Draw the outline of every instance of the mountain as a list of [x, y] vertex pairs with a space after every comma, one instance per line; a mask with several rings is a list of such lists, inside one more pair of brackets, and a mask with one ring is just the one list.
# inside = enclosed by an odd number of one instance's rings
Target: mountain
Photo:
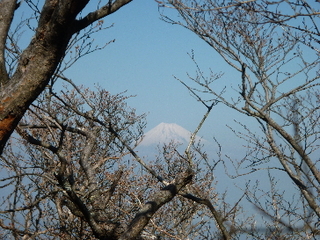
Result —
[[[173, 140], [173, 141], [178, 142], [182, 144], [187, 144], [190, 140], [191, 134], [193, 134], [189, 131], [178, 125], [174, 123], [161, 123], [149, 131], [145, 134], [143, 140], [140, 144], [140, 146], [146, 146], [162, 144], [166, 143], [166, 144]], [[195, 141], [199, 141], [201, 138], [197, 136]], [[200, 141], [204, 141], [206, 140], [202, 140]]]

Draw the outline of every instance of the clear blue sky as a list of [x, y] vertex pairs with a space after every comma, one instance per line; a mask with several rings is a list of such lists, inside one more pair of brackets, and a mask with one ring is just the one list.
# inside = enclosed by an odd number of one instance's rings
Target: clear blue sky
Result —
[[[206, 110], [204, 106], [191, 97], [187, 89], [172, 76], [175, 76], [191, 84], [187, 76], [187, 72], [194, 76], [196, 67], [188, 55], [193, 49], [199, 65], [203, 71], [209, 73], [209, 67], [215, 72], [225, 72], [225, 76], [214, 86], [220, 90], [226, 86], [233, 95], [237, 96], [232, 87], [236, 88], [240, 81], [240, 73], [236, 72], [224, 62], [222, 58], [207, 44], [193, 33], [183, 27], [169, 24], [161, 20], [157, 3], [152, 0], [135, 0], [108, 17], [104, 18], [104, 26], [115, 25], [111, 28], [100, 32], [94, 35], [95, 43], [100, 46], [114, 39], [115, 41], [102, 50], [93, 53], [84, 57], [80, 60], [65, 73], [66, 77], [73, 79], [76, 83], [91, 87], [96, 83], [114, 94], [127, 90], [127, 95], [138, 95], [134, 98], [129, 100], [129, 105], [137, 109], [137, 113], [148, 113], [146, 132], [162, 122], [175, 123], [191, 131], [195, 129]], [[223, 146], [225, 151], [231, 155], [239, 156], [240, 149], [244, 150], [242, 146], [243, 142], [236, 138], [226, 126], [238, 127], [234, 120], [245, 122], [251, 129], [257, 125], [255, 121], [234, 111], [222, 105], [218, 105], [213, 110], [199, 135], [212, 142], [212, 136], [216, 137]], [[24, 1], [17, 14], [22, 14], [28, 8]], [[96, 1], [92, 1], [87, 10], [93, 12], [96, 8]], [[178, 16], [175, 10], [169, 9], [164, 12], [170, 14], [174, 17]], [[25, 45], [24, 39], [29, 39], [27, 34], [22, 37], [22, 41]]]
[[[95, 83], [99, 83], [104, 88], [115, 94], [125, 90], [130, 94], [137, 96], [129, 101], [130, 106], [136, 108], [139, 113], [147, 112], [147, 131], [162, 122], [176, 123], [191, 131], [196, 127], [206, 109], [189, 94], [187, 89], [172, 76], [174, 76], [191, 83], [187, 77], [187, 72], [194, 75], [196, 67], [188, 55], [193, 49], [196, 58], [201, 68], [209, 73], [209, 68], [216, 72], [227, 72], [220, 82], [220, 87], [230, 84], [230, 79], [239, 78], [240, 74], [230, 72], [230, 68], [223, 61], [210, 47], [193, 33], [179, 26], [168, 24], [160, 19], [157, 3], [151, 0], [135, 0], [104, 20], [105, 26], [114, 23], [113, 27], [94, 36], [96, 43], [101, 45], [113, 39], [117, 40], [104, 49], [86, 56], [71, 68], [66, 75], [79, 83], [90, 87]], [[210, 140], [213, 135], [225, 137], [224, 131], [230, 131], [224, 127], [226, 123], [233, 124], [233, 112], [222, 106], [218, 106], [212, 113], [200, 135]], [[176, 12], [172, 10], [165, 11], [177, 16]]]
[[[152, 0], [135, 0], [104, 19], [105, 26], [115, 24], [112, 28], [100, 32], [93, 36], [97, 45], [103, 45], [111, 40], [117, 40], [105, 48], [82, 58], [66, 72], [66, 77], [73, 79], [76, 83], [91, 87], [96, 83], [114, 94], [127, 90], [127, 95], [138, 95], [129, 101], [130, 106], [137, 109], [137, 113], [148, 113], [146, 132], [162, 122], [176, 123], [193, 132], [206, 110], [201, 104], [191, 97], [186, 88], [176, 80], [174, 76], [191, 83], [187, 76], [187, 72], [194, 76], [196, 67], [188, 55], [193, 49], [199, 65], [203, 71], [209, 73], [209, 67], [215, 72], [224, 72], [225, 74], [215, 87], [222, 90], [225, 86], [230, 89], [226, 92], [237, 96], [232, 87], [236, 88], [240, 81], [240, 73], [233, 71], [213, 49], [191, 32], [179, 26], [169, 24], [161, 20], [157, 3]], [[233, 135], [226, 125], [237, 127], [235, 119], [251, 126], [256, 125], [255, 121], [232, 110], [222, 105], [218, 105], [213, 110], [199, 135], [210, 141], [214, 135], [223, 145], [228, 152], [234, 152], [236, 156], [243, 143]], [[25, 1], [17, 12], [16, 24], [20, 21], [20, 15], [27, 17], [29, 10]], [[26, 46], [31, 37], [27, 31], [21, 38], [21, 46]], [[96, 7], [96, 1], [91, 1], [87, 11], [94, 11]], [[165, 12], [177, 18], [178, 14], [173, 10], [169, 9]]]
[[[130, 95], [137, 95], [128, 101], [129, 106], [136, 108], [138, 113], [147, 113], [147, 131], [162, 122], [175, 123], [191, 131], [195, 129], [207, 109], [192, 97], [184, 86], [176, 80], [174, 76], [191, 83], [186, 74], [195, 75], [196, 67], [188, 55], [193, 50], [198, 63], [202, 70], [209, 73], [209, 67], [215, 72], [225, 72], [224, 76], [215, 86], [221, 89], [225, 87], [237, 87], [241, 75], [233, 71], [211, 47], [193, 33], [183, 27], [169, 24], [161, 20], [157, 3], [152, 0], [134, 0], [109, 17], [104, 18], [104, 27], [114, 24], [112, 28], [100, 32], [92, 36], [95, 45], [102, 45], [114, 39], [115, 41], [102, 50], [85, 56], [65, 72], [65, 76], [72, 79], [75, 83], [93, 88], [97, 84], [114, 94], [125, 91]], [[234, 136], [225, 124], [237, 127], [234, 119], [240, 121], [244, 119], [253, 121], [220, 104], [214, 108], [209, 118], [198, 135], [212, 142], [212, 136], [216, 137], [230, 155], [239, 156], [239, 152], [242, 147], [241, 141]], [[29, 16], [32, 12], [24, 1], [16, 13], [13, 27]], [[23, 31], [19, 43], [22, 49], [27, 46], [33, 35], [33, 31]], [[96, 8], [96, 1], [92, 1], [85, 10], [93, 12]], [[174, 9], [167, 9], [165, 13], [177, 18], [178, 14]]]

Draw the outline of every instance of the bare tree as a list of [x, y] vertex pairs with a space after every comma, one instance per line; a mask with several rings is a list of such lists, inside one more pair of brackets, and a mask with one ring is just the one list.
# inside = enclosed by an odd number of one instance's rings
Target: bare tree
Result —
[[[89, 0], [73, 1], [45, 1], [42, 6], [38, 1], [30, 1], [0, 0], [0, 7], [0, 89], [0, 152], [1, 154], [8, 139], [29, 106], [45, 88], [54, 74], [57, 70], [61, 61], [65, 55], [66, 50], [72, 38], [95, 22], [116, 11], [132, 0], [122, 0], [108, 1], [97, 9], [83, 17], [79, 18], [79, 14], [86, 6], [90, 2]], [[8, 44], [13, 43], [9, 31], [15, 16], [14, 14], [21, 4], [27, 4], [33, 12], [33, 19], [35, 20], [34, 35], [30, 40], [30, 44], [24, 49], [20, 50], [18, 46]], [[12, 63], [10, 55], [16, 64], [13, 68], [8, 64]]]
[[[114, 238], [116, 228], [120, 226], [119, 216], [131, 211], [126, 209], [128, 198], [126, 191], [135, 186], [121, 183], [129, 176], [128, 169], [124, 169], [119, 161], [127, 155], [123, 145], [108, 130], [111, 125], [128, 145], [134, 145], [137, 140], [141, 138], [144, 116], [137, 116], [133, 109], [128, 108], [125, 103], [126, 97], [120, 94], [114, 96], [106, 91], [99, 88], [94, 92], [87, 89], [75, 87], [71, 89], [66, 89], [58, 95], [48, 88], [30, 109], [16, 131], [23, 137], [13, 141], [10, 145], [11, 150], [5, 151], [3, 158], [6, 161], [4, 165], [9, 172], [9, 176], [5, 180], [14, 182], [16, 187], [8, 186], [12, 194], [8, 194], [7, 205], [13, 211], [4, 211], [3, 214], [7, 213], [9, 222], [2, 222], [2, 227], [18, 235], [33, 237], [39, 234], [44, 238], [50, 237], [72, 238], [76, 239], [95, 236], [99, 239]], [[96, 121], [96, 117], [105, 122], [106, 126], [99, 126]], [[20, 143], [21, 153], [16, 148], [16, 140]], [[119, 190], [121, 194], [113, 194]], [[88, 231], [89, 225], [92, 231]], [[22, 226], [18, 225], [23, 222]]]
[[[179, 152], [176, 144], [172, 143], [164, 147], [155, 161], [146, 162], [133, 150], [141, 140], [144, 126], [144, 115], [138, 116], [135, 111], [126, 105], [126, 97], [122, 94], [113, 95], [99, 87], [94, 91], [74, 85], [72, 81], [64, 77], [67, 86], [57, 94], [52, 87], [48, 87], [30, 107], [17, 128], [1, 158], [2, 172], [1, 187], [3, 194], [1, 201], [1, 216], [0, 226], [5, 237], [11, 236], [17, 239], [58, 239], [154, 239], [158, 237], [162, 239], [181, 239], [194, 238], [208, 234], [212, 219], [217, 221], [223, 233], [228, 235], [224, 222], [234, 219], [240, 208], [225, 205], [217, 210], [214, 202], [224, 202], [215, 193], [213, 171], [217, 163], [209, 165], [208, 156], [201, 151], [201, 146], [194, 146], [195, 132], [185, 153]], [[220, 234], [219, 228], [215, 230]]]
[[[318, 233], [318, 220], [320, 216], [320, 208], [319, 195], [320, 191], [319, 152], [319, 50], [318, 46], [320, 38], [319, 25], [319, 12], [320, 4], [303, 1], [234, 1], [228, 2], [215, 0], [201, 1], [180, 1], [159, 1], [162, 7], [176, 9], [181, 19], [171, 19], [162, 12], [164, 21], [183, 26], [193, 32], [211, 46], [239, 75], [238, 84], [238, 89], [227, 87], [218, 91], [211, 73], [207, 78], [196, 63], [197, 72], [195, 77], [190, 77], [198, 86], [189, 88], [202, 93], [208, 93], [222, 103], [240, 113], [256, 119], [257, 127], [248, 126], [242, 122], [238, 122], [243, 131], [233, 130], [238, 136], [246, 141], [247, 153], [245, 157], [239, 160], [231, 159], [239, 176], [267, 169], [272, 188], [268, 191], [255, 185], [245, 188], [248, 200], [253, 203], [262, 215], [272, 222], [269, 229], [264, 228], [264, 237], [277, 238], [314, 238]], [[295, 200], [294, 194], [284, 193], [277, 187], [275, 174], [289, 182], [299, 198]], [[249, 234], [262, 237], [257, 226], [248, 231], [241, 229]], [[250, 170], [242, 173], [245, 168]], [[222, 94], [228, 90], [228, 95]], [[232, 90], [234, 94], [229, 97]]]

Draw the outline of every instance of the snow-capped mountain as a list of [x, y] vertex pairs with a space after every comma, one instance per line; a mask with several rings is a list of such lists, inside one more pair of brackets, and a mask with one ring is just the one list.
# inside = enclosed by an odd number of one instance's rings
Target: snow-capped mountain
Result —
[[[173, 140], [174, 141], [183, 144], [187, 144], [190, 140], [191, 134], [193, 134], [189, 131], [178, 125], [174, 123], [161, 123], [146, 133], [143, 139], [143, 140], [140, 144], [140, 146], [146, 146], [162, 144], [166, 143], [166, 144]], [[196, 136], [196, 141], [200, 141], [200, 137]]]

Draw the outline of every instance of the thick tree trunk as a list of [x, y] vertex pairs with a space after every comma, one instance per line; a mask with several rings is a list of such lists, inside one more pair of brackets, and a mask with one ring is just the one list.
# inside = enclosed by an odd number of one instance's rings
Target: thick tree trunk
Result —
[[[7, 81], [2, 81], [0, 95], [0, 152], [1, 154], [8, 139], [29, 106], [45, 88], [63, 56], [68, 43], [72, 35], [72, 27], [75, 21], [75, 18], [79, 11], [85, 6], [87, 1], [80, 1], [75, 4], [60, 3], [60, 1], [46, 1], [43, 8], [36, 33], [30, 44], [23, 52], [19, 60], [17, 68], [13, 76]], [[10, 22], [1, 22], [7, 26]], [[6, 73], [1, 72], [1, 76], [6, 76]]]
[[108, 15], [116, 11], [132, 0], [118, 0], [114, 2], [110, 2], [95, 12], [89, 14], [81, 20], [76, 20], [77, 15], [87, 4], [90, 0], [79, 0], [75, 1], [71, 0], [47, 0], [44, 5], [40, 17], [38, 26], [36, 33], [28, 47], [24, 50], [19, 60], [17, 68], [13, 75], [10, 79], [5, 68], [5, 58], [4, 53], [6, 38], [13, 16], [16, 6], [16, 1], [10, 0], [1, 0], [0, 3], [0, 92], [0, 155], [7, 141], [25, 112], [31, 104], [45, 88], [56, 69], [59, 63], [64, 56], [68, 43], [73, 34], [89, 25], [95, 21]]

